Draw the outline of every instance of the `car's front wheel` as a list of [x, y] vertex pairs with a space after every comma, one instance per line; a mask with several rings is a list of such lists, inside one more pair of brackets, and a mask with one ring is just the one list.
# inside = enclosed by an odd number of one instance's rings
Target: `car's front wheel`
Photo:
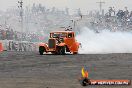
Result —
[[66, 50], [65, 46], [61, 47], [60, 46], [59, 54], [61, 55], [65, 55], [66, 51]]
[[44, 51], [45, 53], [45, 49], [42, 45], [41, 47], [40, 45], [39, 50], [40, 55], [43, 55]]

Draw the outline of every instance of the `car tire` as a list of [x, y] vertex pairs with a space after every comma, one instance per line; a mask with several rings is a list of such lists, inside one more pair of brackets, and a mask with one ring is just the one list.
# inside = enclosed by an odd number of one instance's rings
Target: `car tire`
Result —
[[73, 52], [73, 54], [78, 54], [78, 52]]
[[39, 48], [39, 54], [42, 55], [43, 55], [44, 51], [45, 53], [45, 48], [41, 46]]
[[63, 47], [60, 47], [59, 54], [61, 55], [65, 55], [65, 53], [66, 49], [64, 45]]

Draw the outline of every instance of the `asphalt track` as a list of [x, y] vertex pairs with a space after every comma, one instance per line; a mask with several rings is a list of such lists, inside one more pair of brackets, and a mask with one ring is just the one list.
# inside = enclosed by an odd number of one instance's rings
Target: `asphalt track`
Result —
[[[81, 68], [84, 66], [89, 72], [89, 78], [92, 79], [128, 79], [132, 80], [132, 54], [95, 54], [67, 55], [61, 56], [63, 55], [39, 55], [38, 52], [9, 52], [5, 51], [1, 53], [0, 54], [0, 88], [83, 88], [80, 84], [78, 80], [81, 76]], [[84, 88], [132, 88], [132, 85], [128, 86], [88, 86]]]

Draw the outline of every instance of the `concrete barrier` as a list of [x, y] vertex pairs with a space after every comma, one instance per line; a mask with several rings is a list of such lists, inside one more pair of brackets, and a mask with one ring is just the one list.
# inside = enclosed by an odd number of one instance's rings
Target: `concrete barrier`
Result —
[[7, 40], [1, 40], [1, 42], [3, 45], [4, 50], [11, 51], [38, 51], [38, 43], [31, 42], [25, 41], [21, 41]]

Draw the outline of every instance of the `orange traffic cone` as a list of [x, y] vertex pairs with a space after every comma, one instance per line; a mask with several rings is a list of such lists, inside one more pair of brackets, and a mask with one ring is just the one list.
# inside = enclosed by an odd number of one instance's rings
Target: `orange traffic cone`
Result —
[[1, 42], [0, 43], [0, 52], [4, 51], [3, 50], [3, 46]]

